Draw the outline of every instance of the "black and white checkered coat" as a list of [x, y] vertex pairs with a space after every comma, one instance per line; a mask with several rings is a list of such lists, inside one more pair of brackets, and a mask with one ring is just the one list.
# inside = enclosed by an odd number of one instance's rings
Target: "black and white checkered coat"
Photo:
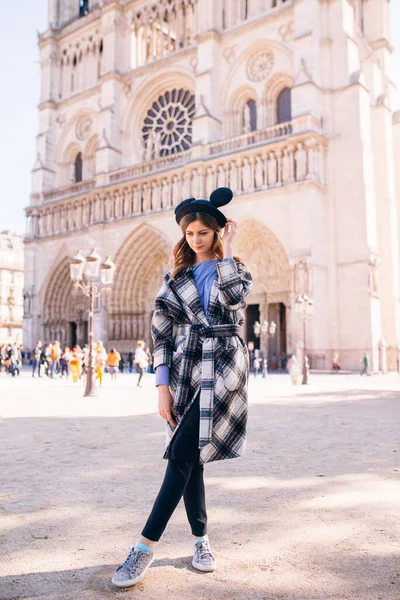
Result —
[[164, 458], [168, 458], [171, 441], [197, 394], [200, 393], [200, 461], [203, 463], [242, 456], [245, 448], [247, 416], [247, 391], [249, 364], [247, 347], [239, 335], [239, 327], [244, 321], [245, 297], [251, 292], [252, 280], [251, 274], [232, 258], [216, 264], [217, 275], [212, 287], [208, 309], [208, 319], [205, 315], [195, 283], [192, 268], [183, 269], [173, 280], [168, 273], [155, 301], [155, 309], [152, 321], [152, 334], [154, 345], [154, 367], [164, 364], [170, 366], [170, 385], [178, 420], [175, 429], [167, 424], [168, 443]]

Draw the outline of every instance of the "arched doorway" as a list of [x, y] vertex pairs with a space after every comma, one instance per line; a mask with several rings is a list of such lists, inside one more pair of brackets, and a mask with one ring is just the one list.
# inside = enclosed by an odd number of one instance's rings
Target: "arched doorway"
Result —
[[171, 251], [171, 247], [162, 234], [153, 227], [146, 224], [138, 227], [128, 238], [119, 250], [115, 259], [116, 267], [116, 279], [110, 297], [108, 307], [108, 336], [109, 342], [120, 350], [127, 352], [134, 350], [135, 344], [138, 339], [143, 339], [147, 346], [151, 345], [150, 327], [155, 297], [162, 283]]
[[[291, 274], [289, 260], [284, 247], [272, 231], [257, 221], [249, 219], [239, 225], [234, 251], [246, 264], [252, 273], [253, 277], [253, 290], [247, 300], [246, 319], [243, 334], [251, 352], [257, 350], [263, 354], [267, 351], [269, 367], [272, 363], [272, 358], [275, 354], [278, 368], [284, 368], [286, 353], [292, 349], [291, 331], [288, 325], [290, 318], [290, 310]], [[253, 326], [256, 321], [261, 323], [265, 320], [276, 323], [276, 333], [267, 341], [255, 335]]]
[[70, 276], [69, 265], [69, 260], [66, 256], [53, 270], [50, 276], [45, 295], [43, 307], [43, 325], [42, 338], [44, 343], [58, 340], [63, 345], [68, 345], [72, 347], [77, 344], [83, 347], [88, 341], [87, 298], [78, 290], [74, 290]]

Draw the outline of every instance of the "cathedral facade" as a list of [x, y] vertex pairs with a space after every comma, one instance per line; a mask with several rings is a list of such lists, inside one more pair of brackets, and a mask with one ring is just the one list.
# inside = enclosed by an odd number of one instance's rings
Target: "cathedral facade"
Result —
[[25, 243], [25, 299], [30, 312], [24, 316], [24, 344], [32, 348], [37, 338], [71, 344], [86, 341], [88, 299], [73, 294], [67, 259], [79, 249], [88, 253], [93, 246], [102, 256], [111, 255], [117, 266], [113, 290], [95, 307], [95, 338], [122, 351], [131, 350], [139, 337], [150, 343], [150, 323], [154, 299], [166, 269], [170, 253], [180, 234], [173, 215], [174, 206], [186, 197], [208, 197], [217, 186], [231, 186], [235, 196], [225, 213], [239, 222], [235, 251], [253, 271], [254, 285], [247, 309], [244, 337], [257, 346], [253, 322], [275, 321], [276, 331], [269, 341], [269, 353], [293, 353], [303, 338], [303, 325], [295, 310], [295, 298], [305, 293], [314, 300], [314, 313], [307, 326], [307, 348], [314, 368], [330, 368], [333, 354], [338, 351], [343, 368], [356, 369], [365, 350], [371, 355], [374, 369], [380, 368], [381, 347], [387, 348], [388, 365], [396, 369], [400, 341], [399, 284], [400, 175], [393, 164], [400, 151], [400, 118], [393, 109], [387, 0], [49, 0], [49, 27], [39, 38], [42, 75], [39, 128]]

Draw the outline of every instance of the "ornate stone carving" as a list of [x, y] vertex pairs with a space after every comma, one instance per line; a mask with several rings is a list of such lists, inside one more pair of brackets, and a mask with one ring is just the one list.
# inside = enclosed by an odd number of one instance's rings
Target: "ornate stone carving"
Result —
[[92, 119], [88, 116], [84, 116], [79, 119], [77, 124], [76, 127], [76, 137], [80, 140], [85, 140], [90, 136], [92, 129], [93, 123]]
[[234, 253], [241, 257], [244, 261], [251, 269], [254, 281], [255, 287], [260, 286], [269, 294], [274, 292], [285, 293], [290, 292], [290, 269], [288, 257], [282, 245], [273, 233], [264, 226], [256, 221], [248, 220], [239, 225], [237, 237], [235, 242]]
[[246, 69], [248, 78], [254, 82], [259, 82], [264, 80], [268, 77], [272, 70], [274, 63], [274, 56], [272, 52], [268, 50], [262, 49], [257, 52], [250, 57], [247, 63], [247, 67]]

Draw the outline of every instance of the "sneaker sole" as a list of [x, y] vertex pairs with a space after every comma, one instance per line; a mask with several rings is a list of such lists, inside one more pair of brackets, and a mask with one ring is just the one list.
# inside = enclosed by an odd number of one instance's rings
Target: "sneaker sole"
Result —
[[126, 588], [134, 586], [144, 578], [147, 572], [154, 560], [154, 555], [151, 560], [147, 566], [144, 570], [139, 576], [134, 579], [127, 580], [125, 581], [114, 581], [114, 576], [111, 581], [114, 585], [119, 588]]
[[214, 572], [216, 569], [216, 565], [208, 567], [194, 561], [192, 561], [192, 566], [196, 569], [202, 572]]

